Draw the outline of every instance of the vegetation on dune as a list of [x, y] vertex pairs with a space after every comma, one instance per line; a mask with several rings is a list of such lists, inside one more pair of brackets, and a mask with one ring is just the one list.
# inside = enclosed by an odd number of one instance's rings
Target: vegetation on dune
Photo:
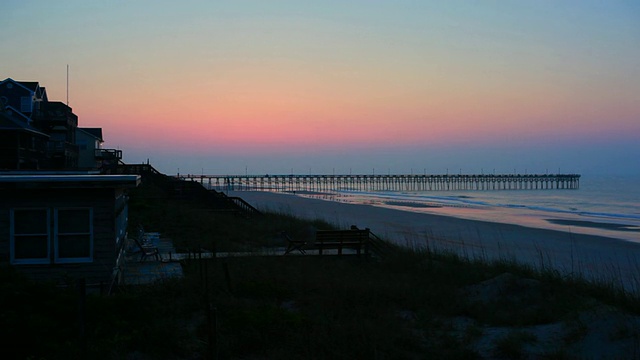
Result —
[[[383, 257], [285, 256], [253, 257], [233, 257], [183, 262], [185, 278], [165, 280], [150, 286], [123, 287], [113, 296], [88, 295], [86, 302], [85, 340], [87, 358], [180, 359], [218, 358], [313, 359], [465, 359], [487, 357], [522, 358], [543, 340], [527, 330], [537, 326], [561, 323], [571, 330], [562, 335], [562, 347], [545, 349], [542, 354], [550, 358], [569, 358], [567, 349], [584, 339], [589, 329], [580, 311], [602, 304], [624, 310], [626, 314], [640, 314], [640, 303], [637, 298], [606, 285], [589, 283], [579, 279], [564, 279], [557, 273], [541, 272], [509, 262], [488, 263], [430, 251], [419, 252], [395, 248]], [[265, 214], [259, 217], [247, 218], [224, 212], [212, 212], [196, 201], [170, 200], [158, 189], [146, 184], [131, 195], [131, 225], [143, 224], [148, 231], [157, 231], [171, 238], [180, 249], [205, 249], [222, 252], [285, 246], [285, 240], [277, 235], [283, 230], [296, 239], [312, 239], [312, 229], [331, 229], [331, 224], [301, 220], [285, 214]], [[40, 359], [75, 358], [82, 353], [83, 339], [79, 334], [78, 297], [76, 289], [60, 289], [48, 284], [33, 284], [8, 267], [0, 271], [0, 329], [6, 352], [17, 354], [17, 358]], [[631, 326], [617, 332], [617, 337], [638, 339], [638, 331]], [[504, 328], [513, 330], [496, 336], [483, 348], [482, 343], [491, 333]]]

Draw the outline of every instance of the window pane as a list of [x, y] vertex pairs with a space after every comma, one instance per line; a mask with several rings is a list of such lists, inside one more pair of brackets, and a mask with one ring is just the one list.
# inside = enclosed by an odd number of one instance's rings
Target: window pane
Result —
[[14, 239], [14, 255], [15, 259], [28, 259], [47, 258], [47, 236], [16, 236]]
[[90, 213], [89, 209], [66, 209], [64, 210], [58, 210], [58, 234], [69, 233], [90, 233]]
[[21, 234], [47, 234], [47, 211], [44, 209], [27, 209], [23, 210], [14, 210], [14, 234], [18, 235]]
[[89, 258], [91, 254], [90, 253], [90, 235], [58, 235], [58, 258]]

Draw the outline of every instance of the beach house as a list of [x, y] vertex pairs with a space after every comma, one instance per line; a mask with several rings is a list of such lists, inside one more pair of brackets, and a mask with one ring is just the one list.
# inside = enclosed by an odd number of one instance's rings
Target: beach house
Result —
[[115, 149], [105, 149], [101, 146], [104, 142], [102, 132], [102, 128], [82, 128], [78, 127], [76, 133], [76, 141], [79, 151], [79, 156], [78, 167], [81, 169], [97, 169], [103, 171], [117, 167], [122, 158], [122, 151]]
[[38, 109], [40, 103], [49, 101], [48, 99], [45, 87], [41, 87], [38, 82], [34, 82], [16, 81], [8, 77], [7, 79], [0, 81], [0, 102], [3, 102], [6, 108], [10, 111], [24, 117], [30, 124], [35, 111]]
[[78, 127], [76, 130], [76, 143], [78, 146], [79, 153], [78, 164], [78, 168], [83, 169], [97, 169], [100, 165], [100, 163], [96, 157], [96, 150], [101, 149], [103, 141], [102, 136], [102, 128], [82, 128]]
[[54, 101], [38, 102], [38, 108], [32, 116], [35, 126], [50, 136], [48, 144], [48, 149], [50, 160], [49, 169], [76, 169], [78, 166], [79, 150], [76, 141], [76, 132], [78, 125], [78, 117], [73, 112], [71, 108], [62, 102]]
[[[45, 152], [45, 156], [37, 161], [31, 158], [25, 158], [22, 154], [22, 159], [15, 163], [0, 164], [5, 169], [20, 169], [24, 168], [41, 169], [76, 169], [78, 165], [78, 147], [75, 141], [78, 118], [69, 106], [61, 102], [48, 100], [46, 89], [37, 82], [16, 81], [10, 78], [0, 81], [0, 110], [3, 114], [3, 122], [7, 123], [9, 118], [23, 127], [18, 132], [23, 134], [27, 131], [35, 131], [47, 135]], [[29, 142], [34, 136], [22, 136], [19, 146], [31, 150]], [[11, 157], [11, 147], [7, 146], [2, 149], [1, 157]], [[6, 130], [15, 139], [16, 129]]]
[[57, 101], [49, 101], [46, 91], [38, 82], [28, 81], [18, 81], [8, 78], [0, 82], [0, 170], [99, 170], [106, 173], [119, 165], [122, 159], [122, 150], [105, 149], [101, 146], [104, 142], [102, 128], [89, 128], [79, 127], [78, 118], [67, 104]]
[[137, 186], [141, 179], [136, 175], [101, 175], [100, 169], [106, 164], [117, 164], [123, 156], [120, 150], [102, 149], [102, 128], [78, 128], [78, 118], [67, 104], [48, 100], [46, 89], [37, 82], [16, 81], [8, 78], [0, 82], [0, 265], [10, 266], [35, 279], [44, 279], [62, 283], [75, 279], [83, 279], [89, 284], [113, 284], [118, 281], [124, 260], [123, 251], [128, 222], [128, 190]]
[[105, 175], [74, 173], [60, 174], [39, 172], [14, 174], [7, 172], [0, 174], [0, 251], [0, 264], [9, 265], [30, 277], [39, 280], [50, 280], [60, 283], [82, 278], [90, 285], [106, 285], [118, 282], [124, 261], [123, 250], [127, 232], [128, 218], [128, 203], [127, 190], [137, 187], [141, 179], [135, 175]]

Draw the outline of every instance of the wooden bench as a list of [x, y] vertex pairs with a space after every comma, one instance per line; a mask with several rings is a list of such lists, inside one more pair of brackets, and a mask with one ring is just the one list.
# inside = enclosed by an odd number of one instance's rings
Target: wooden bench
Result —
[[317, 230], [314, 245], [319, 250], [319, 255], [323, 255], [323, 250], [328, 249], [337, 249], [338, 255], [342, 255], [342, 250], [346, 248], [355, 249], [359, 256], [363, 250], [366, 255], [369, 251], [370, 229], [360, 229], [353, 227], [349, 230]]

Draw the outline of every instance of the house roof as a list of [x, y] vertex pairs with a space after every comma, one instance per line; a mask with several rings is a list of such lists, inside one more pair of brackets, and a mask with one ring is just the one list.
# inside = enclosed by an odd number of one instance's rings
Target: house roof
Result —
[[0, 81], [0, 84], [7, 82], [11, 82], [20, 86], [29, 91], [34, 92], [38, 89], [40, 83], [36, 82], [32, 82], [18, 81], [14, 80], [11, 78], [7, 78], [7, 79]]
[[38, 88], [39, 87], [39, 83], [37, 82], [17, 81], [16, 82], [28, 89], [35, 92]]
[[48, 97], [46, 92], [46, 88], [41, 86], [39, 89], [39, 91], [37, 97], [44, 101], [48, 101]]
[[30, 189], [39, 188], [132, 188], [137, 187], [140, 183], [140, 176], [136, 175], [96, 175], [92, 174], [80, 175], [76, 174], [66, 175], [32, 174], [10, 174], [6, 175], [0, 175], [0, 189], [22, 189], [26, 188]]
[[70, 107], [66, 104], [62, 102], [58, 101], [46, 101], [48, 102], [42, 104], [42, 108], [48, 110], [61, 110], [59, 109], [72, 111], [72, 108]]
[[33, 134], [45, 137], [49, 137], [50, 136], [41, 132], [35, 128], [29, 125], [25, 122], [19, 120], [5, 113], [0, 111], [0, 131], [21, 131], [33, 133]]
[[48, 101], [48, 98], [45, 87], [39, 85], [39, 82], [31, 81], [16, 81], [11, 78], [7, 78], [4, 80], [0, 81], [0, 85], [7, 82], [11, 82], [25, 89], [34, 93], [37, 99], [45, 101]]
[[82, 131], [94, 137], [99, 140], [99, 141], [104, 142], [102, 135], [102, 128], [82, 128], [78, 127], [78, 130]]

